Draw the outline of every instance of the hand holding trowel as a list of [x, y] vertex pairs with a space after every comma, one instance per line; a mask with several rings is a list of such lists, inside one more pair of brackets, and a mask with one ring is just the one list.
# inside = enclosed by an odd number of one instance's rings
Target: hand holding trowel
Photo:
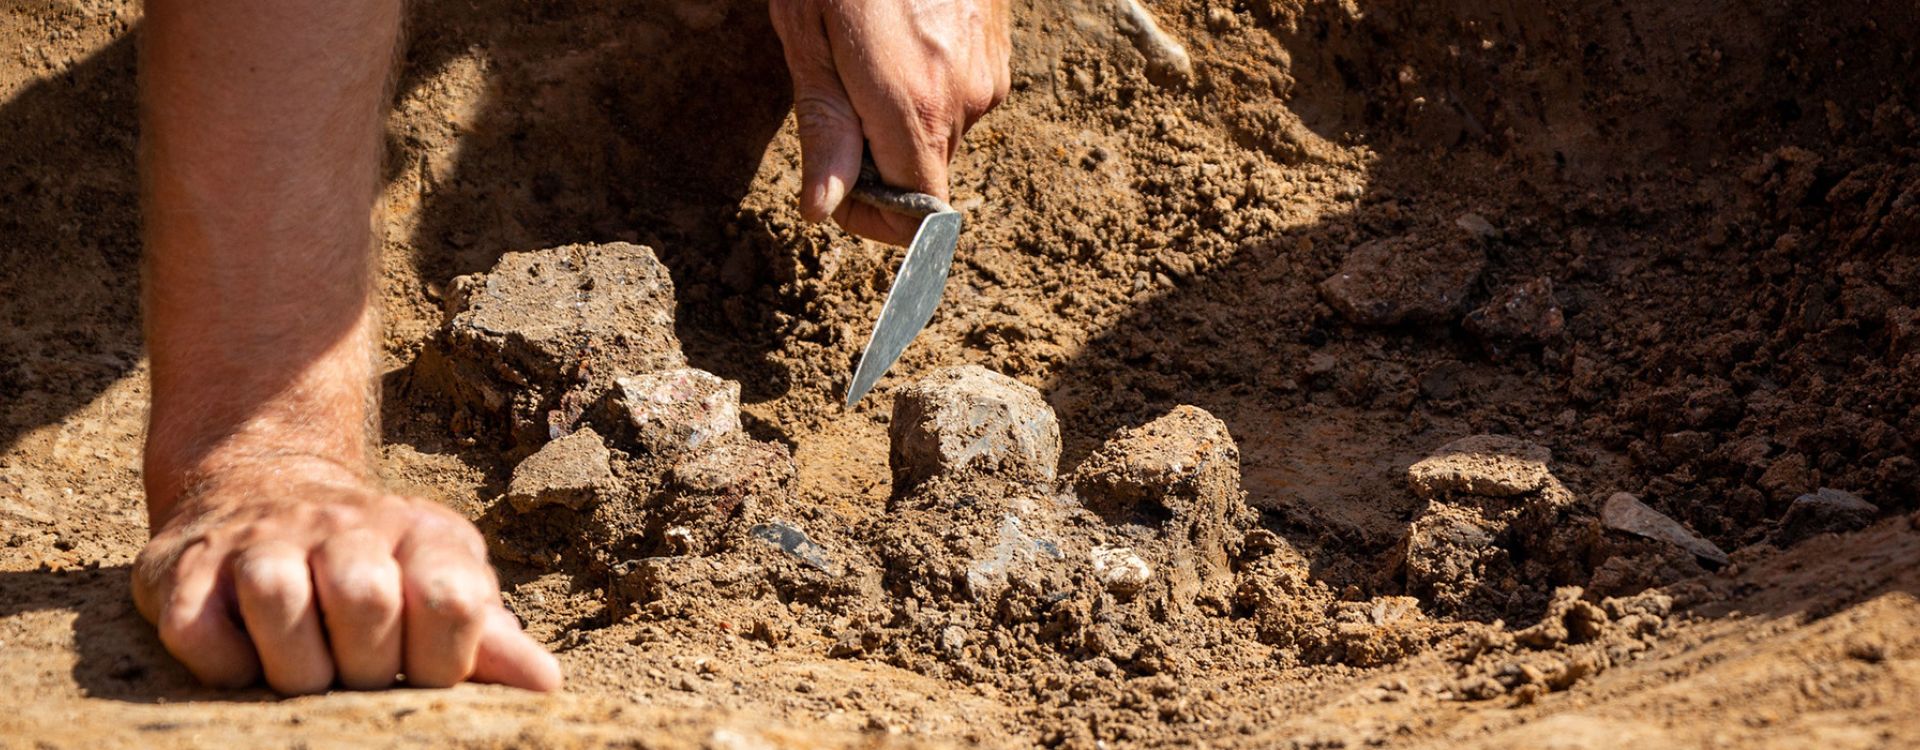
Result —
[[921, 219], [847, 390], [845, 405], [849, 408], [867, 393], [929, 321], [943, 293], [962, 222], [961, 213], [937, 197], [886, 186], [870, 163], [866, 164], [850, 195], [853, 199], [880, 209]]

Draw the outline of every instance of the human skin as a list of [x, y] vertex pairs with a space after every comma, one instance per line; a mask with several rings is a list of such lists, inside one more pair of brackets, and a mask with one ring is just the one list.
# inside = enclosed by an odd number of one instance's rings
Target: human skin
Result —
[[[377, 304], [372, 293], [381, 124], [403, 8], [397, 0], [148, 0], [140, 50], [145, 312], [153, 397], [143, 470], [152, 538], [134, 564], [133, 598], [169, 650], [209, 686], [241, 687], [262, 681], [284, 694], [394, 685], [448, 686], [468, 679], [552, 691], [563, 683], [558, 663], [506, 611], [480, 535], [467, 519], [435, 502], [386, 492], [375, 477]], [[802, 214], [815, 221], [831, 216], [849, 230], [896, 243], [911, 235], [911, 223], [844, 200], [867, 144], [888, 183], [947, 197], [946, 167], [966, 129], [1007, 92], [1005, 0], [775, 0], [772, 9], [792, 68], [804, 156]]]

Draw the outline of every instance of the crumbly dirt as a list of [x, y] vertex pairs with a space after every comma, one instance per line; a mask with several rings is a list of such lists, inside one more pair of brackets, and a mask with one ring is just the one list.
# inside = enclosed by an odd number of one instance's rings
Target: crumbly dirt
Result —
[[[133, 53], [140, 10], [125, 0], [34, 0], [0, 6], [0, 630], [0, 746], [376, 745], [701, 747], [1910, 747], [1920, 734], [1920, 277], [1920, 15], [1910, 3], [1609, 2], [1156, 2], [1149, 7], [1192, 58], [1190, 75], [1148, 64], [1123, 4], [1068, 0], [1015, 7], [1014, 94], [975, 128], [956, 164], [954, 204], [969, 214], [944, 306], [888, 377], [851, 412], [838, 404], [899, 253], [797, 220], [798, 153], [778, 46], [757, 0], [685, 0], [624, 4], [415, 1], [389, 128], [384, 247], [386, 472], [394, 486], [444, 499], [488, 530], [513, 609], [560, 655], [572, 681], [557, 697], [482, 687], [276, 699], [205, 692], [166, 656], [127, 600], [128, 565], [145, 536], [137, 469], [147, 384], [139, 326]], [[958, 470], [896, 487], [889, 430], [898, 391], [940, 367], [973, 364], [1038, 389], [1059, 424], [1057, 476]], [[625, 336], [503, 342], [455, 332], [479, 274], [569, 245], [584, 264], [639, 271], [632, 248], [651, 248], [670, 280], [671, 328], [653, 310]], [[694, 367], [739, 384], [740, 428], [684, 453], [643, 446], [617, 408], [615, 377]], [[1608, 525], [1601, 510], [1623, 492], [1728, 553], [1720, 560]], [[585, 428], [518, 480], [522, 459]]]

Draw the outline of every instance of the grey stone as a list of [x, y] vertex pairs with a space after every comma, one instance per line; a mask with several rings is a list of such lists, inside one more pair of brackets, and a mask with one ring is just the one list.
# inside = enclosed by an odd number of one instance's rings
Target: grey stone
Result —
[[516, 510], [523, 512], [556, 505], [578, 510], [591, 503], [598, 494], [612, 483], [611, 454], [600, 436], [589, 427], [550, 442], [522, 461], [514, 470], [507, 495], [508, 500]]
[[674, 455], [694, 450], [740, 430], [739, 384], [697, 369], [681, 368], [616, 378], [613, 396], [615, 409], [633, 430], [633, 443], [642, 450], [652, 455]]
[[981, 558], [971, 563], [966, 570], [968, 593], [977, 600], [984, 601], [992, 598], [1007, 587], [1011, 579], [1021, 577], [1026, 570], [1042, 560], [1062, 560], [1064, 556], [1055, 542], [1030, 535], [1019, 517], [1005, 514], [1000, 525], [998, 542]]
[[1673, 519], [1647, 506], [1631, 493], [1619, 492], [1610, 496], [1602, 508], [1601, 517], [1602, 525], [1608, 528], [1675, 545], [1702, 560], [1721, 566], [1728, 564], [1729, 558], [1726, 553], [1710, 541], [1703, 538]]
[[1499, 235], [1500, 231], [1490, 222], [1478, 213], [1469, 212], [1462, 215], [1455, 220], [1455, 225], [1473, 237], [1480, 239], [1490, 239]]
[[897, 490], [913, 487], [936, 475], [975, 471], [1013, 480], [1050, 481], [1055, 478], [1061, 449], [1060, 430], [1052, 409], [1036, 389], [984, 368], [969, 365], [944, 369], [901, 389], [896, 396], [890, 428], [890, 462]]
[[1776, 541], [1786, 545], [1823, 533], [1841, 533], [1858, 530], [1872, 524], [1879, 514], [1879, 508], [1853, 493], [1837, 489], [1823, 487], [1814, 492], [1801, 495], [1792, 502], [1782, 519]]
[[559, 414], [557, 431], [550, 431], [551, 411], [567, 412], [561, 394], [580, 390], [575, 406], [599, 397], [615, 373], [648, 371], [685, 366], [685, 359], [674, 331], [674, 291], [670, 277], [649, 248], [623, 243], [576, 245], [503, 255], [491, 271], [456, 278], [446, 294], [447, 322], [440, 338], [423, 352], [414, 369], [414, 384], [448, 398], [457, 409], [455, 432], [473, 431], [472, 421], [496, 422], [503, 419], [517, 444], [532, 445], [571, 430], [574, 414]]
[[772, 522], [754, 526], [748, 531], [751, 536], [775, 547], [814, 568], [832, 575], [838, 572], [826, 548], [812, 540], [804, 531], [783, 522]]

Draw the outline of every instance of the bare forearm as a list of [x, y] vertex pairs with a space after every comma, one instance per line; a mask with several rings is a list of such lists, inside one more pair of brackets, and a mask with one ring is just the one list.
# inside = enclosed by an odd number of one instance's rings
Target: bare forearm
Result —
[[141, 61], [147, 329], [153, 376], [153, 409], [147, 461], [150, 513], [162, 518], [188, 476], [258, 453], [308, 454], [351, 465], [363, 463], [375, 320], [371, 291], [372, 206], [377, 195], [382, 99], [400, 24], [400, 2], [336, 0], [153, 0], [148, 6]]

